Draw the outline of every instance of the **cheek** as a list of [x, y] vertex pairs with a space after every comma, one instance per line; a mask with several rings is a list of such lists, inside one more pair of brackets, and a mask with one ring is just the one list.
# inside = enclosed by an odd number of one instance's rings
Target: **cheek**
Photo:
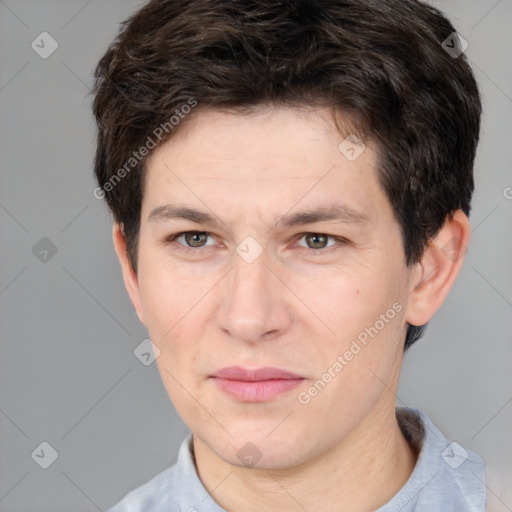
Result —
[[400, 292], [395, 280], [389, 279], [387, 274], [377, 265], [364, 267], [325, 268], [309, 280], [299, 279], [292, 285], [296, 294], [310, 311], [316, 314], [316, 322], [322, 333], [331, 338], [338, 348], [357, 336], [360, 332], [374, 324], [381, 314], [385, 314], [400, 297]]
[[[330, 329], [325, 328], [317, 319], [312, 320], [316, 324], [310, 324], [312, 332], [325, 332], [324, 337], [313, 336], [314, 345], [310, 347], [310, 354], [316, 362], [317, 379], [321, 380], [319, 390], [326, 383], [325, 390], [321, 391], [322, 398], [311, 400], [310, 409], [320, 415], [326, 406], [333, 414], [348, 417], [356, 404], [364, 410], [370, 407], [385, 388], [384, 382], [388, 382], [401, 355], [400, 351], [405, 309], [399, 279], [393, 278], [393, 268], [386, 274], [380, 266], [376, 266], [345, 269], [330, 274], [331, 279], [317, 279], [314, 287], [310, 283], [299, 288], [305, 302], [311, 304], [311, 308]], [[312, 396], [306, 389], [306, 399], [313, 396], [317, 391], [312, 389]]]
[[200, 287], [193, 287], [189, 279], [180, 278], [179, 273], [157, 268], [156, 264], [151, 272], [146, 272], [140, 281], [141, 293], [144, 305], [149, 337], [161, 350], [156, 362], [160, 376], [169, 397], [181, 417], [192, 422], [194, 418], [200, 416], [201, 412], [185, 390], [197, 388], [199, 377], [195, 369], [200, 358], [200, 346], [201, 334], [204, 330], [201, 325], [205, 318], [200, 299], [206, 292]]
[[197, 310], [200, 310], [200, 299], [206, 292], [207, 283], [203, 280], [188, 276], [177, 268], [169, 268], [168, 263], [150, 255], [146, 255], [140, 259], [141, 274], [139, 278], [140, 291], [147, 325], [150, 333], [156, 340], [160, 339], [165, 343], [171, 338], [179, 339], [179, 334], [182, 330], [183, 326], [191, 323], [191, 317], [197, 316]]
[[[399, 301], [391, 302], [386, 298], [386, 294], [364, 294], [361, 289], [351, 295], [354, 301], [351, 307], [344, 308], [333, 306], [333, 312], [338, 311], [334, 327], [337, 335], [321, 340], [311, 353], [311, 360], [315, 361], [317, 374], [302, 391], [299, 401], [304, 417], [329, 417], [333, 420], [326, 423], [326, 435], [339, 435], [341, 429], [349, 433], [386, 392], [392, 387], [402, 356], [400, 340], [403, 334], [401, 327], [404, 321], [404, 314]], [[394, 394], [390, 393], [386, 400], [393, 400]]]
[[163, 381], [172, 400], [179, 400], [183, 390], [179, 383], [185, 385], [195, 378], [197, 366], [201, 359], [200, 348], [208, 322], [211, 318], [211, 312], [207, 311], [209, 294], [217, 281], [211, 277], [197, 278], [188, 274], [184, 269], [170, 268], [167, 262], [146, 258], [141, 266], [143, 270], [139, 283], [149, 337], [160, 348], [160, 355], [156, 361]]

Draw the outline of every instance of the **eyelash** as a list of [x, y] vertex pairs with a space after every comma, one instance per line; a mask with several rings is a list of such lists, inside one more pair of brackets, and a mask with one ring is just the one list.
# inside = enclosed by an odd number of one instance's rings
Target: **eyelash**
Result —
[[[337, 249], [341, 245], [346, 245], [350, 242], [345, 238], [318, 232], [306, 232], [300, 234], [296, 239], [297, 242], [307, 235], [317, 235], [324, 236], [337, 242], [338, 246], [333, 246], [317, 249], [306, 247], [300, 247], [303, 249], [308, 249], [314, 252], [314, 253], [327, 254]], [[187, 234], [204, 234], [210, 237], [212, 237], [211, 233], [202, 231], [185, 231], [170, 235], [165, 240], [165, 245], [175, 243], [176, 239]], [[195, 248], [184, 245], [177, 242], [181, 251], [197, 253], [212, 246], [203, 246]]]

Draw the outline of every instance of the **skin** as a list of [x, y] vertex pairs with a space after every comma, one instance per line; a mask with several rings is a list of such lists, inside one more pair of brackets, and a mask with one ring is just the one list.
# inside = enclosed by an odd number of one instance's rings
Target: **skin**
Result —
[[[129, 264], [121, 226], [114, 225], [113, 235], [127, 290], [140, 319], [160, 353], [156, 361], [170, 400], [193, 434], [196, 463], [200, 479], [216, 501], [228, 511], [367, 511], [377, 509], [393, 497], [410, 477], [418, 456], [403, 437], [395, 418], [395, 403], [407, 323], [426, 324], [444, 301], [462, 265], [462, 248], [469, 243], [470, 225], [461, 210], [448, 219], [419, 262], [407, 268], [400, 230], [388, 200], [377, 182], [375, 150], [369, 142], [357, 160], [349, 161], [337, 148], [344, 137], [336, 129], [329, 110], [261, 107], [249, 115], [198, 109], [170, 141], [154, 151], [149, 160], [142, 208], [137, 275]], [[304, 376], [301, 386], [265, 402], [244, 402], [226, 395], [209, 376], [222, 367], [235, 365], [253, 369], [271, 365]], [[365, 329], [371, 326], [396, 303], [403, 307], [307, 404], [300, 403], [297, 396], [310, 388]], [[342, 203], [367, 216], [364, 222], [323, 221], [287, 228], [275, 222], [285, 215], [330, 203]], [[181, 219], [148, 220], [151, 211], [168, 203], [204, 210], [221, 222], [215, 227]], [[250, 264], [235, 251], [248, 235], [259, 243], [263, 252]], [[262, 457], [249, 468], [236, 454], [249, 441]], [[166, 242], [168, 236], [191, 230], [210, 234], [195, 240], [182, 236]], [[442, 248], [453, 238], [460, 257], [448, 258]], [[336, 238], [312, 238], [307, 233], [326, 234]]]

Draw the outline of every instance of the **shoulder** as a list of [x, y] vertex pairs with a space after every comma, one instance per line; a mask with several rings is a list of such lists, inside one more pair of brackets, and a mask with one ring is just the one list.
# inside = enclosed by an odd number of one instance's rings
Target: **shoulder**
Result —
[[398, 509], [404, 512], [413, 512], [427, 510], [442, 510], [446, 512], [484, 512], [486, 501], [486, 491], [485, 478], [486, 466], [482, 458], [477, 454], [454, 441], [449, 441], [434, 424], [426, 413], [418, 409], [406, 407], [397, 409], [397, 418], [402, 431], [409, 442], [418, 452], [418, 459], [412, 474], [404, 486], [379, 512], [390, 512]]
[[171, 511], [175, 509], [171, 500], [174, 477], [177, 464], [173, 465], [160, 473], [144, 484], [125, 495], [123, 499], [107, 512], [135, 512], [165, 510]]
[[191, 435], [189, 434], [182, 442], [179, 449], [178, 458], [175, 464], [161, 472], [139, 487], [126, 494], [122, 500], [107, 511], [110, 512], [153, 512], [164, 510], [171, 512], [179, 510], [174, 499], [178, 488], [183, 485], [183, 482], [179, 482], [179, 476], [190, 471], [191, 459], [190, 451]]
[[141, 486], [130, 492], [117, 504], [107, 512], [196, 512], [200, 510], [207, 510], [211, 512], [225, 512], [212, 498], [202, 484], [196, 471], [192, 434], [190, 433], [182, 442], [179, 450], [177, 462], [169, 468], [163, 471]]

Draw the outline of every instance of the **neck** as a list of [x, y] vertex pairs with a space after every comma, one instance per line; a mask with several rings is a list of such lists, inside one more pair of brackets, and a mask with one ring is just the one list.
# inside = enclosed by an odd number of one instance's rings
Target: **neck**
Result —
[[291, 468], [281, 469], [257, 469], [240, 467], [228, 463], [219, 457], [201, 440], [194, 435], [194, 448], [196, 464], [200, 479], [215, 501], [229, 512], [241, 510], [248, 512], [294, 510], [322, 510], [330, 512], [360, 512], [377, 509], [389, 501], [403, 486], [413, 471], [418, 456], [402, 434], [395, 415], [395, 405], [388, 398], [387, 402], [379, 402], [364, 419], [358, 427], [332, 449], [318, 457]]

